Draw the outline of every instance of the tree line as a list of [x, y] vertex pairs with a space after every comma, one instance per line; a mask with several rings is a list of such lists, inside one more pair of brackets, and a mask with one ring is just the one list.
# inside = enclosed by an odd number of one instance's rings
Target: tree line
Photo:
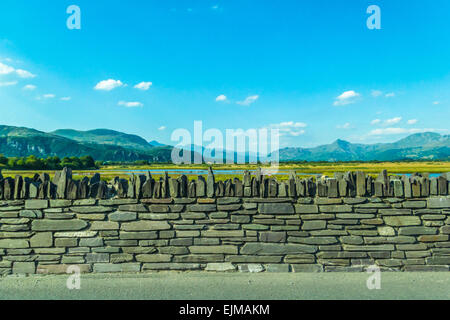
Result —
[[18, 170], [60, 170], [65, 167], [77, 170], [88, 169], [98, 169], [102, 162], [96, 162], [91, 156], [73, 157], [68, 157], [60, 158], [56, 156], [44, 158], [39, 158], [33, 155], [25, 157], [6, 157], [0, 153], [0, 168], [3, 167], [7, 169]]

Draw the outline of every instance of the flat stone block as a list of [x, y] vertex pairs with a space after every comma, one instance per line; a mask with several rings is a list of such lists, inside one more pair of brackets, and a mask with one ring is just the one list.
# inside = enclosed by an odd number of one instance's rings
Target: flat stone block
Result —
[[44, 209], [48, 208], [48, 200], [26, 200], [25, 203], [25, 209]]
[[238, 269], [240, 272], [244, 272], [255, 273], [263, 272], [265, 269], [262, 264], [241, 264], [243, 265], [238, 265]]
[[209, 254], [207, 253], [216, 254], [238, 254], [238, 249], [236, 246], [228, 245], [224, 245], [220, 246], [190, 246], [189, 249], [191, 253], [198, 254]]
[[28, 240], [20, 239], [1, 239], [0, 242], [0, 248], [10, 249], [23, 248], [29, 248], [29, 245]]
[[122, 223], [121, 229], [125, 231], [145, 231], [162, 230], [166, 230], [171, 229], [171, 226], [165, 221], [138, 221], [134, 222]]
[[[39, 264], [37, 268], [37, 273], [40, 274], [68, 274], [72, 273], [76, 270], [78, 272], [83, 273], [87, 273], [91, 272], [91, 265], [87, 264], [65, 264], [47, 265], [43, 265]], [[71, 271], [70, 273], [67, 271]]]
[[293, 272], [308, 272], [312, 273], [323, 272], [323, 266], [316, 264], [293, 264], [291, 265]]
[[47, 220], [34, 220], [31, 225], [32, 230], [37, 231], [75, 231], [83, 229], [89, 224], [85, 221], [76, 219], [66, 220]]
[[140, 254], [135, 256], [137, 262], [170, 262], [172, 258], [172, 255], [168, 254]]
[[45, 248], [50, 247], [53, 245], [53, 241], [52, 232], [39, 232], [30, 238], [30, 246], [34, 248]]
[[236, 266], [230, 263], [226, 262], [222, 263], [208, 263], [205, 269], [207, 271], [225, 272], [230, 271], [234, 271], [236, 270]]
[[265, 270], [266, 272], [281, 273], [291, 272], [290, 271], [290, 265], [288, 264], [266, 264], [265, 266], [264, 264]]
[[98, 273], [105, 273], [126, 272], [140, 272], [141, 268], [141, 264], [139, 263], [120, 263], [116, 264], [110, 263], [112, 264], [100, 263], [95, 263], [93, 266], [93, 272]]
[[293, 214], [295, 213], [294, 206], [290, 203], [261, 203], [258, 205], [258, 209], [259, 213], [264, 214], [272, 214], [276, 215], [281, 214]]
[[317, 250], [317, 246], [310, 245], [296, 244], [286, 244], [264, 243], [247, 243], [240, 249], [240, 253], [246, 255], [274, 255], [296, 253], [315, 253]]
[[419, 217], [413, 216], [384, 216], [383, 218], [385, 222], [386, 225], [393, 226], [401, 227], [402, 226], [416, 226], [421, 225], [421, 221]]
[[35, 274], [36, 272], [36, 266], [35, 262], [14, 262], [13, 265], [12, 273], [17, 274]]

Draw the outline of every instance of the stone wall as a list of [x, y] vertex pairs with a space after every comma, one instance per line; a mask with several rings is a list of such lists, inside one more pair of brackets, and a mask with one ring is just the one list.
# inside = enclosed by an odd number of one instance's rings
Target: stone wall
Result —
[[425, 174], [416, 174], [410, 177], [392, 177], [383, 172], [375, 179], [360, 172], [337, 175], [333, 178], [301, 179], [293, 173], [286, 182], [278, 182], [259, 173], [251, 175], [246, 171], [242, 182], [237, 179], [217, 183], [211, 170], [207, 180], [200, 178], [190, 182], [185, 175], [173, 180], [167, 175], [156, 182], [149, 174], [131, 177], [129, 181], [117, 178], [109, 182], [102, 181], [98, 175], [80, 180], [73, 179], [69, 169], [56, 173], [52, 182], [47, 175], [37, 175], [32, 179], [4, 178], [0, 175], [0, 274], [66, 273], [69, 266], [76, 265], [83, 272], [141, 272], [167, 270], [204, 270], [208, 271], [277, 272], [361, 271], [371, 265], [377, 265], [383, 270], [418, 271], [448, 271], [450, 263], [450, 204], [448, 175], [432, 178]]

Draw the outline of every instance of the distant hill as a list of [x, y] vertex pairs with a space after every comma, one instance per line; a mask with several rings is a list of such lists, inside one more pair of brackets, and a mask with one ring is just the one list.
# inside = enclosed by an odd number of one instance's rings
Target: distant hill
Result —
[[148, 143], [152, 146], [158, 146], [156, 147], [161, 146], [167, 146], [167, 145], [159, 143], [158, 141], [153, 140], [149, 142]]
[[91, 155], [95, 160], [112, 161], [126, 161], [147, 160], [153, 162], [168, 162], [171, 158], [172, 147], [168, 146], [164, 147], [154, 147], [148, 144], [144, 139], [137, 136], [129, 135], [110, 130], [93, 130], [86, 134], [82, 132], [74, 130], [58, 130], [53, 133], [46, 133], [33, 129], [21, 127], [5, 126], [0, 126], [0, 153], [10, 157], [19, 157], [33, 155], [40, 157], [56, 156], [61, 157]]
[[60, 136], [74, 140], [79, 142], [100, 144], [109, 145], [119, 146], [130, 149], [143, 150], [149, 150], [153, 148], [153, 146], [163, 146], [149, 143], [144, 139], [139, 136], [135, 135], [128, 134], [116, 131], [107, 129], [98, 129], [87, 131], [79, 131], [71, 129], [61, 129], [50, 133], [52, 134]]
[[450, 136], [430, 132], [426, 132], [411, 135], [394, 143], [362, 144], [355, 144], [342, 140], [337, 140], [331, 144], [318, 146], [313, 148], [285, 148], [279, 150], [280, 161], [369, 161], [376, 160], [383, 161], [406, 160], [406, 159], [413, 160], [425, 159], [434, 160], [450, 160]]

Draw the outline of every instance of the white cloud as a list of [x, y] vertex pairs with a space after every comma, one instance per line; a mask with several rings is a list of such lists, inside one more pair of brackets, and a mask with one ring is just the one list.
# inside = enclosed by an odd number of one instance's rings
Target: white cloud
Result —
[[394, 118], [385, 120], [384, 123], [386, 125], [390, 125], [395, 124], [401, 121], [402, 119], [402, 117], [396, 117]]
[[419, 121], [416, 119], [411, 119], [406, 122], [411, 125], [418, 123], [417, 122]]
[[372, 96], [375, 97], [381, 96], [383, 93], [382, 91], [378, 90], [372, 90], [371, 93]]
[[385, 128], [377, 129], [370, 131], [368, 135], [371, 136], [391, 135], [406, 134], [410, 134], [422, 132], [448, 132], [448, 129], [423, 128], [422, 129], [416, 128], [410, 128], [410, 129], [395, 127], [388, 127], [390, 128]]
[[388, 93], [384, 96], [388, 98], [390, 97], [394, 97], [395, 95], [395, 93], [393, 92], [389, 93]]
[[70, 101], [71, 99], [71, 97], [61, 97], [60, 100], [63, 101]]
[[16, 73], [19, 77], [24, 78], [33, 78], [37, 76], [35, 75], [30, 72], [26, 70], [20, 69], [15, 69], [15, 68], [8, 65], [4, 64], [0, 62], [0, 75], [6, 75], [14, 73]]
[[31, 91], [36, 89], [37, 87], [35, 85], [29, 84], [27, 86], [26, 84], [23, 88], [23, 90], [26, 90]]
[[337, 125], [337, 128], [340, 129], [349, 129], [351, 128], [351, 124], [348, 122], [342, 125]]
[[222, 102], [227, 100], [227, 97], [225, 95], [221, 94], [222, 95], [217, 96], [215, 100], [217, 102]]
[[127, 108], [139, 107], [143, 107], [143, 104], [139, 102], [129, 102], [121, 101], [117, 104], [120, 106], [129, 107]]
[[350, 104], [355, 103], [357, 98], [361, 95], [353, 90], [349, 90], [351, 91], [346, 91], [337, 97], [333, 104], [335, 106], [342, 106]]
[[293, 137], [299, 136], [305, 133], [304, 127], [305, 129], [307, 126], [307, 124], [302, 122], [297, 122], [289, 121], [287, 122], [283, 122], [276, 124], [271, 124], [267, 127], [270, 129], [278, 129], [279, 131], [279, 135], [281, 136], [286, 135], [295, 136]]
[[0, 82], [0, 87], [11, 86], [17, 85], [18, 82], [16, 81], [10, 81], [8, 82]]
[[56, 97], [54, 94], [44, 94], [43, 97], [45, 99], [52, 99]]
[[116, 88], [123, 86], [123, 84], [120, 80], [108, 79], [109, 80], [104, 80], [99, 82], [94, 88], [96, 90], [110, 91]]
[[375, 119], [371, 121], [371, 125], [379, 124], [381, 121], [380, 119]]
[[244, 106], [248, 106], [252, 104], [258, 100], [259, 99], [259, 95], [252, 95], [254, 96], [250, 96], [245, 99], [245, 100], [237, 102], [237, 104]]
[[438, 101], [434, 101], [433, 104], [436, 105], [440, 104], [440, 102]]
[[134, 86], [134, 88], [145, 91], [149, 89], [152, 85], [152, 82], [142, 82]]
[[384, 128], [382, 129], [376, 129], [369, 132], [369, 135], [389, 135], [407, 133], [408, 131], [409, 130], [402, 128]]
[[33, 78], [37, 76], [28, 71], [21, 69], [17, 69], [16, 72], [19, 77], [24, 78]]
[[163, 131], [167, 128], [164, 126], [162, 126], [158, 128], [159, 131]]
[[277, 126], [284, 127], [290, 127], [299, 128], [303, 128], [307, 127], [307, 124], [302, 122], [296, 122], [290, 121], [288, 122], [282, 122]]
[[4, 64], [0, 62], [0, 75], [5, 75], [10, 74], [16, 71], [15, 70], [13, 67], [12, 67]]

